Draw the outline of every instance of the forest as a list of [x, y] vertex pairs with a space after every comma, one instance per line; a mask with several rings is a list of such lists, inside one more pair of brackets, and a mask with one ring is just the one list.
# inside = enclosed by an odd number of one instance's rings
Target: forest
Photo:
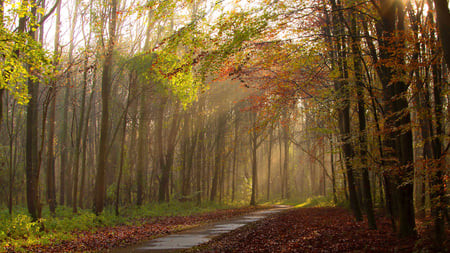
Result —
[[[368, 229], [376, 230], [379, 216], [387, 217], [390, 228], [397, 238], [422, 238], [425, 233], [430, 236], [433, 249], [443, 251], [450, 245], [449, 189], [450, 115], [450, 4], [447, 0], [66, 0], [0, 0], [0, 251], [30, 250], [36, 245], [50, 245], [62, 240], [72, 240], [70, 234], [99, 227], [127, 223], [129, 219], [182, 214], [195, 210], [218, 212], [224, 217], [275, 203], [298, 203], [324, 199], [332, 205], [347, 207], [356, 222], [364, 221]], [[195, 222], [219, 218], [193, 215]], [[221, 208], [234, 208], [226, 214]]]

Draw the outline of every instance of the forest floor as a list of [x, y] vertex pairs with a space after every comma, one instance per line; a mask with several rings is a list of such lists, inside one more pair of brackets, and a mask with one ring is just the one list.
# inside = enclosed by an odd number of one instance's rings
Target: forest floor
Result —
[[[367, 221], [356, 222], [349, 210], [341, 207], [307, 207], [292, 209], [281, 212], [214, 238], [210, 241], [197, 247], [183, 251], [187, 253], [202, 252], [241, 252], [245, 253], [256, 252], [440, 252], [432, 248], [430, 234], [432, 223], [428, 221], [417, 220], [418, 237], [399, 239], [392, 230], [390, 219], [383, 215], [377, 215], [377, 230], [368, 229]], [[43, 245], [32, 245], [19, 248], [8, 248], [6, 252], [103, 252], [138, 244], [149, 240], [217, 221], [223, 221], [246, 214], [262, 208], [269, 208], [270, 206], [262, 207], [249, 207], [221, 210], [200, 214], [185, 216], [161, 217], [140, 220], [131, 225], [123, 225], [99, 228], [88, 231], [74, 231], [72, 239], [60, 241]], [[446, 240], [444, 249], [450, 249], [450, 240]]]
[[147, 218], [134, 221], [132, 225], [122, 225], [97, 228], [87, 231], [71, 231], [71, 239], [66, 240], [51, 242], [45, 245], [37, 244], [16, 248], [12, 247], [7, 247], [0, 251], [4, 252], [101, 252], [137, 244], [141, 242], [170, 234], [216, 221], [225, 220], [252, 212], [258, 209], [268, 208], [271, 206], [260, 206], [256, 207], [245, 207], [221, 210], [199, 214], [184, 216], [158, 217]]
[[[399, 239], [392, 230], [390, 220], [385, 216], [377, 216], [377, 230], [368, 229], [367, 222], [356, 222], [351, 214], [347, 209], [338, 207], [318, 207], [316, 208], [296, 208], [269, 217], [260, 221], [225, 234], [197, 247], [184, 251], [189, 253], [198, 252], [240, 252], [244, 253], [263, 252], [380, 252], [440, 252], [432, 247], [429, 228], [431, 224], [422, 221], [418, 222], [418, 237]], [[445, 242], [444, 249], [450, 249], [450, 239]]]

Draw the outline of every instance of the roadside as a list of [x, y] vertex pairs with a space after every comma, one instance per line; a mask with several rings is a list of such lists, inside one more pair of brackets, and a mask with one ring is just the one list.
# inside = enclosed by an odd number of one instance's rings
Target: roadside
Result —
[[240, 252], [244, 253], [263, 252], [413, 252], [417, 241], [415, 238], [398, 239], [392, 231], [389, 219], [385, 217], [377, 217], [378, 230], [370, 230], [365, 222], [355, 222], [352, 215], [347, 209], [338, 207], [318, 207], [316, 208], [298, 208], [277, 214], [247, 226], [235, 230], [227, 234], [222, 235], [209, 242], [183, 252], [189, 253], [198, 252]]
[[184, 249], [188, 249], [209, 241], [213, 238], [220, 236], [221, 234], [225, 234], [236, 229], [258, 221], [270, 216], [287, 210], [292, 206], [278, 205], [272, 208], [263, 210], [257, 210], [242, 216], [240, 216], [201, 226], [163, 237], [151, 240], [139, 245], [113, 251], [115, 253], [145, 252], [150, 253], [162, 253], [175, 252]]
[[271, 206], [258, 206], [256, 207], [245, 207], [230, 209], [218, 210], [204, 213], [185, 216], [157, 217], [150, 217], [141, 219], [132, 224], [127, 224], [97, 228], [91, 230], [73, 231], [70, 234], [70, 238], [66, 240], [55, 240], [55, 242], [50, 241], [45, 244], [33, 244], [26, 246], [18, 247], [6, 247], [1, 251], [10, 252], [91, 252], [107, 251], [128, 246], [137, 244], [152, 239], [199, 226], [205, 224], [243, 215], [252, 212], [256, 210], [269, 208]]

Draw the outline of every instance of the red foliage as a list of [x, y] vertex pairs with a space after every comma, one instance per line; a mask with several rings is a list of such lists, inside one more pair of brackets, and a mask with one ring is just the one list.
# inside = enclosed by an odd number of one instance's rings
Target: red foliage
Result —
[[[114, 249], [132, 245], [143, 241], [162, 236], [178, 231], [183, 228], [190, 227], [206, 223], [227, 219], [235, 216], [239, 216], [255, 210], [255, 206], [236, 209], [220, 210], [203, 214], [192, 215], [192, 216], [161, 217], [144, 219], [135, 223], [139, 225], [123, 225], [112, 227], [106, 227], [91, 231], [73, 231], [76, 239], [64, 241], [48, 245], [34, 245], [21, 249], [27, 252], [96, 252]], [[15, 252], [16, 249], [10, 248], [8, 252]]]
[[370, 230], [365, 222], [355, 222], [353, 216], [345, 208], [303, 208], [292, 210], [272, 216], [253, 225], [247, 226], [220, 237], [208, 243], [187, 252], [294, 252], [412, 252], [416, 241], [414, 238], [399, 239], [391, 230], [390, 221], [385, 217], [378, 217], [378, 230]]

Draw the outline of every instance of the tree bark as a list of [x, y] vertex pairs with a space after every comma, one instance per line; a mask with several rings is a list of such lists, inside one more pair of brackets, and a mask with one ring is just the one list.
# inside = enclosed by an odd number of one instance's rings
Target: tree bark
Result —
[[284, 160], [282, 178], [282, 186], [283, 188], [282, 193], [284, 193], [283, 198], [289, 198], [290, 196], [288, 181], [288, 177], [289, 159], [290, 142], [289, 137], [289, 127], [288, 125], [284, 125], [283, 127], [282, 125], [283, 133], [284, 153]]
[[[56, 102], [57, 90], [56, 88], [57, 82], [53, 80], [51, 87], [49, 88], [50, 104], [49, 115], [48, 128], [47, 153], [46, 177], [47, 195], [47, 202], [49, 206], [50, 211], [54, 216], [56, 207], [56, 196], [55, 173], [55, 158], [56, 160], [54, 149], [55, 128], [56, 118]], [[59, 0], [57, 4], [56, 20], [56, 24], [54, 46], [54, 55], [53, 64], [56, 68], [59, 63], [58, 59], [59, 55], [59, 46], [60, 28], [61, 24], [60, 19], [61, 7], [61, 3]]]
[[327, 14], [328, 25], [329, 24], [333, 31], [326, 31], [330, 36], [333, 35], [337, 37], [333, 40], [329, 40], [330, 47], [331, 45], [336, 52], [337, 53], [330, 53], [334, 70], [338, 70], [340, 77], [334, 81], [334, 88], [342, 102], [338, 105], [337, 112], [338, 110], [339, 123], [340, 137], [342, 144], [342, 152], [346, 169], [347, 183], [349, 194], [350, 205], [356, 220], [362, 220], [362, 216], [358, 201], [357, 200], [355, 180], [353, 174], [353, 170], [352, 161], [354, 157], [354, 153], [352, 145], [350, 142], [351, 131], [350, 126], [350, 93], [347, 81], [348, 80], [347, 53], [347, 47], [344, 35], [343, 27], [345, 23], [340, 10], [343, 6], [338, 6], [335, 0], [331, 0], [331, 4], [333, 13], [331, 22], [330, 18]]
[[218, 117], [217, 126], [217, 130], [215, 142], [215, 151], [214, 168], [213, 179], [211, 187], [210, 196], [210, 201], [215, 201], [217, 193], [217, 188], [219, 181], [220, 171], [221, 165], [223, 162], [223, 152], [224, 144], [223, 146], [225, 132], [226, 116], [223, 112]]
[[436, 12], [436, 16], [438, 27], [439, 38], [440, 38], [442, 48], [444, 52], [444, 56], [446, 61], [447, 67], [448, 68], [450, 68], [450, 15], [450, 11], [448, 5], [449, 4], [448, 0], [434, 0]]
[[376, 222], [374, 213], [369, 174], [367, 166], [367, 161], [368, 145], [367, 140], [366, 117], [366, 111], [364, 99], [364, 85], [362, 75], [362, 64], [361, 60], [362, 56], [360, 48], [360, 33], [357, 29], [357, 16], [353, 14], [352, 21], [352, 42], [353, 62], [357, 95], [357, 106], [359, 122], [359, 135], [360, 155], [362, 176], [363, 200], [365, 210], [367, 215], [368, 223], [370, 229], [376, 229]]
[[94, 211], [96, 215], [100, 215], [104, 207], [105, 183], [105, 176], [107, 164], [108, 142], [108, 138], [110, 125], [109, 118], [109, 102], [112, 82], [111, 77], [113, 58], [113, 51], [115, 40], [117, 13], [118, 0], [112, 0], [110, 4], [111, 6], [109, 29], [109, 38], [103, 65], [102, 80], [102, 89], [101, 93], [102, 103], [102, 108], [101, 125], [100, 136], [99, 151], [97, 165], [97, 170], [95, 184], [95, 207]]
[[267, 199], [269, 202], [270, 198], [271, 182], [271, 164], [272, 154], [273, 136], [273, 129], [274, 128], [270, 127], [269, 132], [269, 141], [268, 146], [267, 169], [267, 174], [268, 172], [267, 179]]
[[259, 144], [259, 140], [260, 133], [258, 133], [259, 129], [256, 129], [256, 112], [250, 112], [250, 121], [254, 129], [252, 129], [249, 135], [250, 141], [251, 153], [252, 175], [252, 179], [251, 198], [250, 205], [256, 205], [256, 203], [258, 182], [257, 155], [257, 151]]
[[139, 123], [138, 129], [137, 152], [137, 161], [136, 176], [137, 188], [136, 203], [139, 207], [143, 203], [144, 185], [144, 173], [146, 165], [147, 155], [145, 151], [146, 150], [145, 146], [147, 143], [147, 136], [148, 114], [146, 109], [147, 107], [147, 102], [146, 89], [144, 84], [140, 84], [141, 92], [140, 96]]
[[330, 161], [332, 177], [332, 183], [333, 201], [336, 205], [338, 201], [338, 199], [337, 201], [336, 186], [336, 177], [334, 161], [334, 149], [333, 140], [333, 136], [331, 133], [330, 138]]
[[84, 129], [85, 121], [85, 110], [87, 91], [87, 82], [88, 82], [87, 78], [88, 72], [87, 73], [88, 63], [88, 57], [86, 53], [83, 67], [84, 69], [82, 84], [82, 93], [80, 113], [79, 123], [77, 129], [76, 139], [75, 142], [73, 174], [73, 186], [72, 188], [73, 192], [72, 201], [73, 199], [72, 211], [77, 214], [77, 207], [79, 176], [79, 163], [81, 152], [81, 143], [83, 134], [83, 130], [87, 132], [87, 129]]
[[[25, 163], [26, 169], [26, 184], [27, 206], [33, 221], [35, 221], [41, 217], [41, 204], [39, 198], [39, 176], [40, 172], [38, 148], [38, 130], [39, 124], [38, 117], [39, 113], [38, 109], [39, 89], [39, 83], [29, 77], [28, 82], [28, 87], [30, 100], [27, 106], [26, 127], [26, 159]], [[26, 28], [26, 17], [24, 17], [19, 19], [19, 30], [24, 32]], [[36, 8], [35, 1], [31, 0], [29, 5], [32, 5], [31, 12], [32, 16], [36, 16]], [[29, 35], [33, 40], [35, 37], [35, 28], [30, 29]], [[23, 1], [22, 4], [26, 5], [29, 1]]]
[[173, 161], [175, 153], [176, 144], [176, 140], [178, 132], [179, 122], [179, 106], [177, 102], [173, 102], [173, 109], [174, 111], [167, 138], [166, 137], [167, 142], [164, 146], [163, 132], [164, 110], [168, 100], [168, 97], [163, 97], [161, 102], [159, 111], [158, 115], [156, 131], [158, 147], [158, 155], [160, 170], [160, 182], [158, 198], [158, 202], [169, 202], [170, 198], [170, 185], [171, 173], [173, 165]]
[[[413, 191], [412, 178], [414, 167], [412, 135], [410, 123], [410, 115], [408, 109], [408, 102], [405, 96], [409, 86], [403, 80], [395, 80], [394, 76], [402, 76], [402, 70], [396, 69], [391, 65], [381, 64], [378, 71], [383, 88], [384, 111], [386, 120], [384, 125], [385, 133], [385, 138], [386, 156], [391, 159], [388, 166], [396, 171], [395, 175], [391, 173], [386, 177], [391, 192], [393, 216], [395, 221], [398, 225], [398, 234], [402, 237], [415, 235], [415, 219], [413, 201]], [[379, 53], [379, 57], [382, 62], [393, 62], [395, 66], [400, 66], [404, 63], [404, 42], [399, 37], [404, 29], [404, 9], [401, 0], [380, 0], [380, 11], [381, 21], [377, 26], [377, 30], [380, 46]], [[398, 52], [394, 56], [392, 52]]]

